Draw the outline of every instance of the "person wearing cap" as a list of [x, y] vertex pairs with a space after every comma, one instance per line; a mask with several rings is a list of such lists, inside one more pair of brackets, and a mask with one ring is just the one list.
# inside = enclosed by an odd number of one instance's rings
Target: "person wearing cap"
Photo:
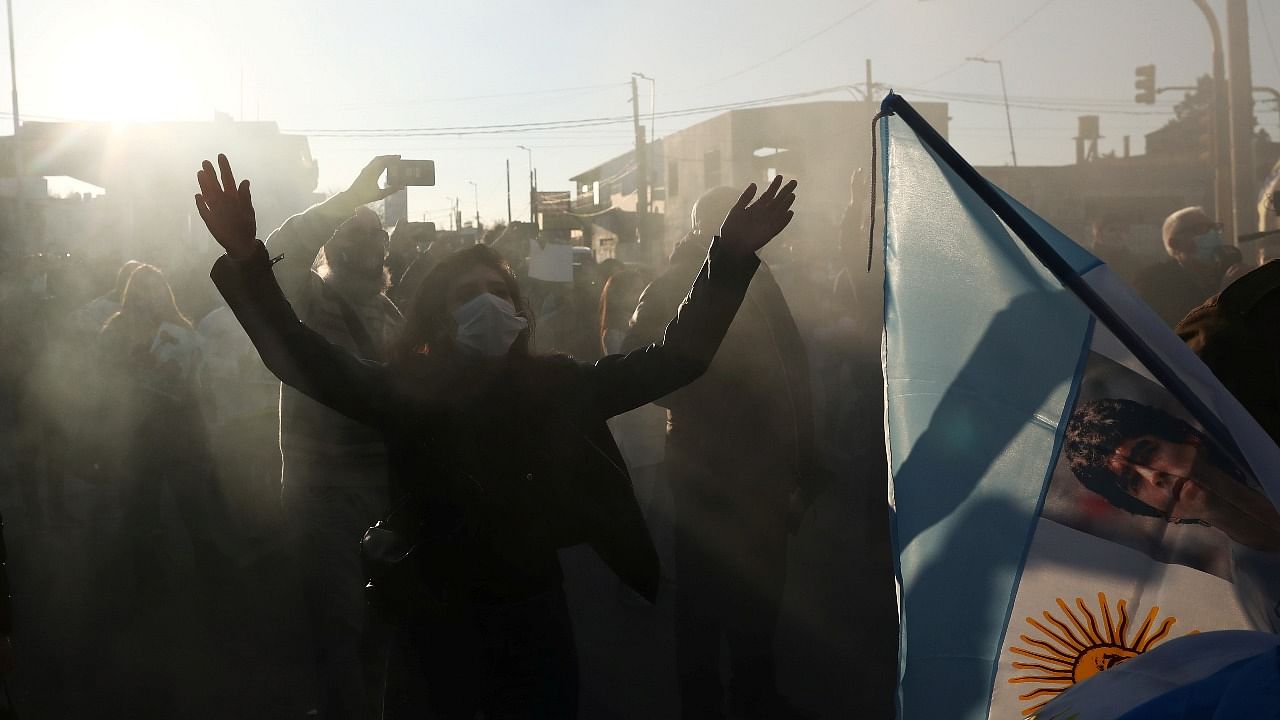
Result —
[[[283, 460], [281, 499], [305, 607], [304, 620], [310, 631], [315, 657], [321, 718], [373, 718], [379, 693], [366, 686], [366, 676], [376, 676], [381, 651], [366, 639], [365, 581], [357, 539], [386, 514], [389, 504], [388, 455], [380, 432], [327, 407], [290, 386], [280, 386], [280, 444]], [[274, 277], [302, 321], [329, 341], [366, 360], [384, 360], [385, 345], [397, 334], [402, 322], [401, 312], [385, 294], [390, 285], [388, 236], [376, 214], [364, 205], [384, 198], [398, 188], [379, 188], [379, 178], [394, 156], [381, 156], [368, 163], [348, 189], [289, 219], [267, 237], [266, 246], [274, 261]]]
[[1165, 221], [1162, 228], [1162, 238], [1169, 260], [1149, 267], [1137, 276], [1134, 287], [1140, 297], [1172, 328], [1188, 313], [1218, 291], [1224, 270], [1215, 259], [1215, 250], [1224, 245], [1221, 225], [1216, 223], [1202, 207], [1188, 207], [1171, 214]]

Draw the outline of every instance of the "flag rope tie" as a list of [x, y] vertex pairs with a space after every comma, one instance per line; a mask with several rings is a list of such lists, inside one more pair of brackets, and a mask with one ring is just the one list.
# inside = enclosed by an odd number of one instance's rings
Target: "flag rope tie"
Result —
[[881, 110], [871, 120], [871, 143], [870, 160], [871, 168], [869, 221], [868, 238], [867, 273], [871, 271], [874, 249], [874, 242], [876, 207], [877, 185], [876, 179], [879, 172], [879, 167], [877, 161], [877, 144], [876, 127], [879, 120], [895, 113], [891, 111]]

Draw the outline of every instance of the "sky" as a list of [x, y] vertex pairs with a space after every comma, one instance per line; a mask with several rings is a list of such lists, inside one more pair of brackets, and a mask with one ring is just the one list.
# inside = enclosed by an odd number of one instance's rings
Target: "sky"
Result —
[[[1163, 126], [1179, 93], [1164, 94], [1156, 107], [1133, 104], [1134, 67], [1155, 63], [1158, 85], [1188, 85], [1211, 68], [1208, 26], [1191, 0], [794, 0], [784, 3], [749, 0], [674, 0], [574, 2], [339, 0], [13, 0], [21, 113], [28, 120], [211, 120], [216, 110], [238, 119], [275, 121], [285, 131], [309, 131], [323, 191], [339, 191], [377, 153], [437, 161], [438, 187], [410, 191], [410, 217], [444, 223], [455, 197], [466, 219], [478, 212], [485, 223], [506, 218], [505, 162], [510, 159], [515, 217], [527, 216], [528, 146], [543, 190], [569, 189], [569, 177], [630, 149], [634, 138], [629, 124], [464, 135], [392, 136], [368, 131], [528, 123], [630, 115], [630, 73], [653, 77], [639, 83], [641, 110], [666, 112], [864, 83], [866, 58], [872, 59], [874, 80], [894, 87], [908, 99], [935, 100], [927, 93], [960, 93], [973, 102], [951, 102], [951, 141], [974, 165], [1000, 165], [1011, 161], [997, 66], [964, 61], [973, 55], [1002, 60], [1009, 91], [1019, 165], [1059, 165], [1073, 162], [1077, 115], [1101, 114], [1103, 152], [1120, 148], [1122, 135], [1132, 135], [1134, 152], [1143, 152], [1142, 134]], [[1249, 0], [1254, 85], [1280, 86], [1280, 1]], [[1256, 109], [1263, 127], [1279, 135], [1280, 117], [1269, 101]], [[658, 137], [706, 117], [658, 118]], [[1225, 0], [1210, 0], [1225, 26]], [[837, 91], [816, 99], [847, 99], [848, 92]]]

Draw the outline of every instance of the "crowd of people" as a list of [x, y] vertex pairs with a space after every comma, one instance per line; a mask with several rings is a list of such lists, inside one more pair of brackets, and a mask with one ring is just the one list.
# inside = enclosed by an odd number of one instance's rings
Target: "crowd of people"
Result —
[[[517, 222], [469, 246], [424, 243], [409, 223], [387, 230], [370, 206], [395, 191], [378, 183], [392, 155], [372, 160], [348, 188], [273, 229], [257, 227], [248, 181], [237, 183], [227, 159], [202, 165], [195, 205], [225, 253], [206, 280], [132, 260], [109, 270], [65, 256], [32, 256], [6, 267], [0, 279], [8, 488], [15, 632], [0, 612], [0, 632], [22, 641], [0, 648], [0, 670], [32, 668], [10, 701], [28, 717], [147, 717], [492, 718], [626, 716], [626, 710], [590, 697], [592, 683], [643, 684], [669, 691], [669, 705], [630, 711], [634, 717], [804, 718], [857, 707], [871, 717], [891, 712], [896, 631], [886, 495], [880, 343], [883, 275], [867, 271], [865, 180], [855, 175], [849, 208], [828, 253], [787, 251], [811, 239], [785, 235], [797, 183], [709, 190], [695, 205], [689, 228], [662, 269], [581, 258], [566, 283], [531, 276], [527, 255], [538, 228]], [[1235, 251], [1203, 208], [1170, 215], [1162, 230], [1168, 260], [1143, 269], [1114, 223], [1095, 223], [1092, 249], [1150, 305], [1208, 358], [1239, 326], [1217, 312], [1220, 290], [1247, 276], [1263, 297], [1277, 284], [1250, 272], [1280, 253], [1280, 239], [1262, 238], [1247, 256]], [[822, 636], [862, 680], [835, 701], [788, 697], [779, 678], [790, 631], [804, 644]], [[825, 588], [833, 614], [793, 599], [800, 620], [787, 624], [787, 590], [810, 572], [835, 583], [824, 557], [843, 567], [844, 595]], [[1272, 393], [1245, 364], [1222, 370], [1229, 388], [1254, 398], [1254, 416], [1268, 417]], [[657, 658], [649, 679], [627, 660], [601, 681], [598, 660], [630, 655]], [[857, 615], [858, 636], [823, 623], [837, 614]], [[624, 647], [600, 627], [640, 627]], [[837, 522], [821, 523], [815, 506], [840, 507]], [[1266, 355], [1220, 351], [1224, 363]]]
[[[849, 458], [823, 439], [826, 424], [849, 429], [846, 402], [817, 408], [851, 372], [834, 358], [872, 335], [874, 319], [807, 285], [815, 273], [781, 253], [774, 273], [754, 253], [788, 223], [795, 184], [774, 183], [755, 200], [719, 187], [697, 204], [690, 230], [663, 271], [575, 254], [572, 282], [551, 282], [529, 273], [527, 252], [538, 228], [517, 222], [470, 246], [423, 243], [409, 223], [387, 230], [369, 206], [395, 190], [378, 185], [389, 158], [379, 156], [345, 190], [267, 232], [251, 262], [227, 244], [259, 236], [252, 217], [227, 216], [241, 190], [221, 185], [231, 168], [202, 169], [200, 207], [213, 234], [229, 251], [209, 280], [135, 260], [111, 268], [66, 255], [32, 256], [5, 269], [2, 308], [9, 438], [4, 469], [17, 502], [7, 505], [18, 638], [12, 704], [26, 716], [195, 717], [568, 717], [602, 712], [609, 702], [589, 696], [601, 679], [582, 659], [603, 651], [600, 628], [616, 622], [666, 630], [672, 639], [636, 649], [668, 671], [667, 704], [634, 716], [815, 717], [778, 690], [776, 652], [789, 557], [806, 511]], [[565, 592], [583, 582], [607, 586], [597, 607]], [[805, 294], [830, 297], [790, 309], [781, 286], [790, 280]], [[864, 564], [890, 579], [887, 543]], [[888, 669], [864, 691], [890, 703]], [[882, 513], [884, 492], [850, 500]], [[894, 641], [883, 624], [875, 633], [887, 651]], [[890, 618], [892, 598], [880, 592], [879, 609]], [[621, 616], [582, 619], [601, 609]], [[635, 681], [619, 672], [604, 684]], [[599, 559], [573, 552], [585, 544]]]

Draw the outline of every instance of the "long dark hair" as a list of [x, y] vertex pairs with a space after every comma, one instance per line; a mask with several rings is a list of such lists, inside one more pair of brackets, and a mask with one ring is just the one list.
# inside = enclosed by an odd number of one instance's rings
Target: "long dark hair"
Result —
[[168, 322], [189, 330], [194, 327], [178, 307], [170, 285], [161, 270], [149, 264], [140, 264], [129, 277], [121, 302], [121, 308], [106, 321], [101, 332], [105, 334], [111, 333], [124, 348], [148, 347], [162, 323]]
[[405, 361], [415, 356], [453, 348], [454, 334], [453, 320], [448, 313], [448, 295], [454, 279], [474, 266], [488, 267], [499, 273], [518, 312], [522, 313], [529, 322], [529, 328], [520, 334], [512, 346], [512, 352], [527, 356], [534, 325], [533, 318], [518, 282], [505, 259], [494, 249], [486, 245], [478, 244], [457, 251], [444, 258], [425, 277], [406, 308], [404, 325], [399, 337], [392, 342], [389, 355], [392, 362]]
[[129, 260], [120, 267], [117, 273], [115, 283], [112, 290], [103, 297], [118, 303], [122, 301], [129, 281], [134, 271], [144, 264], [136, 260]]

